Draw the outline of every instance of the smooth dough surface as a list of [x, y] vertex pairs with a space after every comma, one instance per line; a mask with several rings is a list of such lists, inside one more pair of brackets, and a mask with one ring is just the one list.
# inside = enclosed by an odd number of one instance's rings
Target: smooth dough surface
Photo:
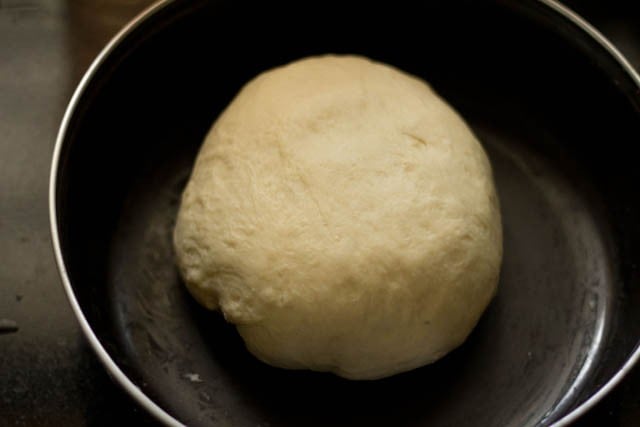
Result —
[[356, 56], [323, 56], [303, 59], [261, 74], [247, 84], [215, 122], [202, 146], [182, 200], [173, 237], [179, 269], [190, 292], [205, 307], [221, 310], [228, 321], [234, 323], [250, 351], [261, 360], [278, 367], [327, 371], [352, 379], [376, 379], [433, 362], [464, 342], [496, 291], [502, 255], [502, 234], [499, 210], [490, 164], [481, 146], [463, 120], [422, 81], [389, 66]]

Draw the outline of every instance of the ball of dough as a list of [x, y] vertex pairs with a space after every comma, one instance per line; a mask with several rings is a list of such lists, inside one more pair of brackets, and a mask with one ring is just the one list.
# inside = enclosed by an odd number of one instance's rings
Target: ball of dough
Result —
[[216, 121], [201, 148], [181, 203], [174, 236], [178, 265], [189, 291], [204, 307], [221, 310], [227, 320], [235, 324], [248, 349], [260, 359], [277, 367], [329, 371], [350, 379], [376, 379], [431, 363], [464, 342], [496, 291], [502, 253], [502, 235], [498, 202], [487, 155], [464, 121], [424, 82], [387, 65], [354, 56], [324, 56], [304, 59], [261, 74], [246, 85]]

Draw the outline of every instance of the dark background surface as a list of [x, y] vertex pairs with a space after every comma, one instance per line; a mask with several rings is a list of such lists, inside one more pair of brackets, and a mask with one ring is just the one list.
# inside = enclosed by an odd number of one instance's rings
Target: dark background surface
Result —
[[[68, 304], [58, 278], [50, 243], [47, 198], [49, 166], [56, 133], [66, 105], [73, 90], [91, 61], [113, 34], [133, 16], [151, 2], [145, 0], [0, 0], [0, 317], [16, 320], [19, 332], [0, 336], [0, 426], [114, 425], [120, 423], [151, 425], [152, 421], [109, 378], [85, 341]], [[633, 65], [640, 68], [640, 6], [621, 0], [573, 0], [566, 2], [603, 32], [626, 54]], [[576, 425], [581, 426], [640, 426], [640, 369], [635, 369], [617, 389]]]

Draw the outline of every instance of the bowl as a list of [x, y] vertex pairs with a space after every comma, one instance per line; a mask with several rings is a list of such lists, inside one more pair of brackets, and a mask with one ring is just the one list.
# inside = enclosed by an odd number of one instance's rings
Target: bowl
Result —
[[[635, 146], [640, 138], [639, 77], [610, 43], [574, 13], [552, 0], [494, 1], [428, 1], [357, 5], [338, 2], [267, 2], [197, 1], [160, 1], [124, 28], [96, 59], [73, 96], [59, 131], [51, 172], [50, 202], [52, 235], [63, 284], [85, 335], [111, 375], [134, 399], [166, 425], [309, 426], [331, 425], [474, 426], [563, 426], [578, 418], [614, 387], [638, 359], [639, 319], [640, 191]], [[262, 71], [302, 57], [326, 53], [352, 53], [368, 56], [424, 78], [466, 118], [490, 156], [502, 205], [504, 232], [504, 259], [498, 294], [465, 344], [437, 363], [383, 380], [355, 382], [320, 373], [281, 370], [264, 365], [249, 354], [232, 326], [198, 306], [184, 289], [173, 261], [171, 234], [180, 197], [200, 144], [213, 121], [244, 83]]]

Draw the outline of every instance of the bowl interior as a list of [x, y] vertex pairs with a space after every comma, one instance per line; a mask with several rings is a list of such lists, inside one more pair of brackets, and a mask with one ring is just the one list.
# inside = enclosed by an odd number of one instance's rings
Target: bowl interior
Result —
[[[634, 350], [640, 335], [639, 314], [632, 309], [638, 302], [638, 258], [640, 246], [638, 171], [632, 149], [640, 137], [636, 88], [620, 67], [590, 38], [539, 2], [462, 1], [402, 2], [350, 11], [338, 3], [271, 3], [258, 6], [235, 2], [176, 1], [149, 18], [112, 51], [86, 88], [69, 125], [61, 153], [56, 198], [61, 245], [72, 288], [94, 332], [114, 360], [140, 389], [177, 419], [190, 425], [307, 425], [489, 426], [550, 424], [581, 404], [614, 374]], [[286, 371], [265, 366], [247, 353], [235, 331], [217, 315], [199, 308], [184, 290], [172, 261], [171, 233], [181, 193], [200, 143], [213, 121], [246, 80], [264, 70], [304, 56], [331, 52], [362, 54], [423, 77], [466, 118], [490, 154], [502, 206], [505, 254], [499, 292], [468, 341], [440, 362], [380, 381], [352, 382], [326, 374]]]

